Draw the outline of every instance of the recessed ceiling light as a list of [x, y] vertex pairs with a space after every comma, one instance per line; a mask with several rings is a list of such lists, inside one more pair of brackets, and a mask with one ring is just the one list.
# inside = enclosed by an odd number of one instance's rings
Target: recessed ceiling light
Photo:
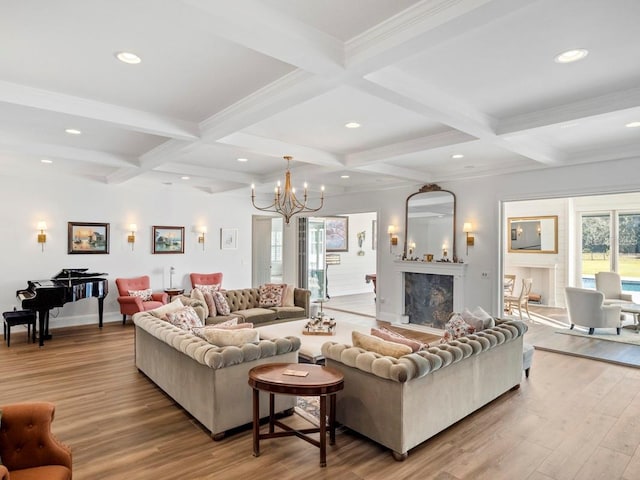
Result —
[[640, 127], [640, 121], [632, 121], [634, 122], [627, 123], [625, 126], [629, 128], [635, 128]]
[[358, 128], [362, 125], [356, 122], [348, 122], [350, 123], [346, 123], [345, 126], [347, 128], [353, 129]]
[[48, 159], [41, 159], [41, 163], [46, 164], [52, 164], [53, 162], [52, 160]]
[[80, 130], [72, 128], [69, 128], [65, 129], [65, 132], [72, 135], [80, 135], [82, 132]]
[[346, 179], [350, 178], [350, 176], [348, 175], [341, 175], [341, 177], [339, 178]]
[[129, 52], [121, 51], [123, 52], [118, 52], [115, 54], [116, 58], [124, 63], [131, 64], [137, 64], [141, 63], [141, 58], [137, 55], [133, 53]]
[[557, 55], [554, 59], [555, 63], [570, 63], [578, 61], [584, 59], [588, 54], [588, 50], [584, 49], [573, 49], [561, 53]]
[[188, 180], [191, 178], [188, 176], [182, 176], [181, 179], [184, 180]]
[[464, 155], [462, 154], [452, 154], [451, 157], [453, 159], [459, 159], [464, 158]]
[[248, 159], [246, 158], [237, 158], [237, 161], [240, 162], [248, 162]]

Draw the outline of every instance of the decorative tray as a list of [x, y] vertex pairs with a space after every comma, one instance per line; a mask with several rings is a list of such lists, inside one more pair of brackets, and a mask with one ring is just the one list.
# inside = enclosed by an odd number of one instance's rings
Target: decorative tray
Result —
[[335, 319], [331, 318], [323, 317], [318, 318], [313, 318], [309, 320], [303, 329], [302, 332], [303, 335], [323, 335], [328, 336], [335, 335], [336, 327], [336, 323]]

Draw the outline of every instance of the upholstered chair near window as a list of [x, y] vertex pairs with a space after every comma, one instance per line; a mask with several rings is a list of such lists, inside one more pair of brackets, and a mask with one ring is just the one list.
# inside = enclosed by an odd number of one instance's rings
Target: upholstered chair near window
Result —
[[2, 412], [0, 432], [0, 457], [2, 461], [0, 465], [0, 478], [64, 480], [72, 480], [72, 455], [70, 449], [58, 441], [51, 432], [51, 424], [53, 420], [55, 411], [55, 405], [47, 402], [35, 402], [33, 403], [23, 403], [0, 406]]
[[520, 320], [523, 321], [522, 310], [524, 307], [528, 318], [531, 319], [528, 309], [529, 296], [532, 286], [532, 278], [526, 278], [522, 280], [522, 288], [518, 296], [510, 295], [504, 295], [505, 309], [510, 315], [514, 307], [518, 309]]
[[595, 274], [596, 290], [602, 292], [604, 295], [604, 305], [627, 303], [633, 303], [632, 295], [622, 293], [622, 287], [620, 275], [614, 272], [599, 272]]
[[621, 324], [621, 309], [620, 305], [604, 305], [604, 295], [602, 292], [589, 289], [566, 287], [565, 292], [567, 307], [572, 330], [576, 324], [577, 325], [589, 328], [589, 334], [593, 334], [595, 328], [615, 328], [617, 333], [620, 334]]
[[196, 288], [196, 285], [222, 285], [223, 274], [221, 271], [216, 273], [205, 274], [201, 273], [191, 273], [190, 276], [192, 288]]
[[168, 296], [165, 292], [159, 293], [153, 293], [150, 287], [150, 280], [149, 276], [142, 276], [133, 278], [117, 278], [115, 282], [118, 289], [118, 302], [120, 305], [120, 311], [123, 316], [123, 325], [126, 321], [126, 316], [131, 315], [143, 311], [151, 310], [161, 306], [168, 302]]

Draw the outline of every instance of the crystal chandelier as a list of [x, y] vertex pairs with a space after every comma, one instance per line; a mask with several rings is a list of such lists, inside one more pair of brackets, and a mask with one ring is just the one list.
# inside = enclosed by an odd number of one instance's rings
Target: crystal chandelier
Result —
[[264, 207], [258, 207], [255, 203], [255, 187], [253, 184], [251, 197], [253, 206], [258, 210], [277, 213], [283, 216], [287, 225], [291, 217], [299, 213], [304, 213], [315, 212], [321, 209], [323, 205], [324, 186], [321, 187], [320, 205], [316, 208], [311, 208], [307, 206], [307, 183], [304, 184], [304, 201], [298, 200], [295, 194], [295, 188], [291, 188], [291, 176], [289, 168], [290, 161], [292, 160], [292, 156], [283, 156], [287, 163], [287, 167], [285, 175], [285, 182], [283, 191], [279, 180], [275, 189], [274, 201], [271, 205]]

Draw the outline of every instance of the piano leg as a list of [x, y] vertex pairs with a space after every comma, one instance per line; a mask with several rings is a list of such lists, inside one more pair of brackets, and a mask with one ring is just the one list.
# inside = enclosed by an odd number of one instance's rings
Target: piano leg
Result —
[[104, 297], [99, 297], [98, 299], [98, 303], [99, 323], [99, 328], [103, 328], [103, 311], [104, 301]]

